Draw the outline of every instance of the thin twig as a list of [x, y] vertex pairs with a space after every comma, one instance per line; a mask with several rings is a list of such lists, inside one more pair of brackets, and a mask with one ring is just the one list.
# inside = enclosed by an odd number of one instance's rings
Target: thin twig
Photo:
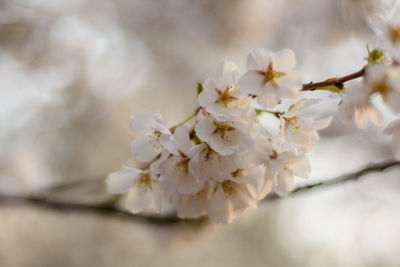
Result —
[[[299, 187], [292, 191], [290, 195], [291, 195], [318, 187], [322, 186], [326, 187], [340, 183], [359, 179], [360, 177], [369, 173], [384, 171], [389, 168], [396, 166], [400, 166], [400, 161], [387, 161], [389, 162], [375, 163], [371, 163], [363, 168], [355, 172], [350, 173], [333, 178], [323, 181], [306, 185]], [[282, 198], [276, 195], [272, 194], [262, 200], [267, 201]]]
[[365, 72], [365, 67], [361, 69], [361, 70], [351, 74], [342, 77], [336, 78], [331, 78], [321, 82], [312, 83], [314, 82], [307, 83], [302, 85], [302, 91], [313, 91], [319, 88], [329, 86], [334, 86], [341, 90], [344, 86], [344, 83], [351, 80], [359, 78], [363, 76]]
[[[189, 219], [184, 219], [178, 218], [175, 214], [166, 216], [156, 216], [133, 214], [119, 208], [114, 205], [104, 204], [94, 204], [74, 203], [52, 199], [45, 196], [16, 196], [0, 194], [0, 204], [15, 205], [29, 204], [44, 208], [51, 209], [60, 212], [70, 211], [86, 213], [91, 213], [104, 216], [108, 216], [128, 219], [132, 221], [135, 221], [160, 225], [170, 225], [190, 223], [200, 224], [206, 222], [207, 218]], [[383, 171], [391, 167], [400, 166], [400, 161], [389, 161], [387, 162], [370, 164], [358, 171], [337, 177], [329, 180], [307, 185], [299, 187], [292, 192], [291, 195], [318, 187], [324, 186], [323, 187], [341, 183], [347, 181], [356, 180], [360, 177], [366, 174], [376, 172]], [[275, 195], [271, 195], [264, 199], [266, 201], [270, 201], [278, 199], [280, 198]]]
[[193, 119], [196, 116], [200, 109], [200, 107], [197, 107], [195, 111], [189, 116], [181, 122], [171, 127], [170, 128], [169, 130], [173, 133], [177, 127], [178, 127]]

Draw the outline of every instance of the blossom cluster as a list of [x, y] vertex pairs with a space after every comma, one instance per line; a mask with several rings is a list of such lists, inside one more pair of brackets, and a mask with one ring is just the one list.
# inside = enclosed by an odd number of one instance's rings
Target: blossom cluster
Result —
[[[368, 65], [364, 67], [364, 72], [361, 80], [350, 82], [341, 92], [342, 97], [338, 111], [343, 121], [354, 122], [360, 128], [365, 128], [369, 125], [369, 121], [376, 125], [381, 125], [383, 116], [380, 111], [374, 104], [372, 100], [377, 97], [380, 97], [385, 106], [396, 116], [400, 114], [400, 3], [388, 17], [380, 16], [379, 23], [375, 23], [372, 28], [375, 30], [380, 47], [368, 52]], [[393, 136], [393, 143], [394, 154], [397, 159], [400, 159], [400, 120], [395, 120], [389, 124], [384, 133]]]
[[[109, 175], [107, 182], [109, 192], [117, 194], [128, 193], [126, 200], [126, 207], [133, 212], [150, 211], [160, 212], [167, 207], [173, 207], [179, 217], [189, 218], [207, 215], [214, 223], [227, 223], [249, 207], [255, 207], [258, 201], [271, 192], [282, 196], [287, 194], [294, 189], [294, 176], [308, 178], [310, 171], [310, 165], [306, 154], [311, 151], [318, 138], [317, 130], [327, 126], [329, 119], [318, 120], [305, 115], [305, 110], [319, 101], [315, 99], [297, 99], [287, 110], [277, 112], [266, 110], [274, 107], [281, 103], [282, 99], [297, 98], [301, 89], [300, 75], [294, 70], [295, 58], [293, 51], [286, 49], [274, 53], [265, 49], [255, 49], [248, 55], [246, 72], [242, 73], [232, 61], [224, 61], [218, 65], [215, 77], [206, 79], [198, 96], [199, 107], [193, 117], [195, 121], [193, 127], [189, 128], [184, 124], [168, 128], [159, 112], [142, 111], [135, 114], [132, 118], [130, 126], [133, 131], [142, 134], [131, 143], [131, 151], [137, 160], [147, 163], [147, 169], [137, 169], [124, 166], [122, 170]], [[280, 124], [279, 134], [271, 135], [257, 118], [263, 112], [272, 113], [272, 119], [278, 120]]]
[[[198, 87], [198, 108], [189, 118], [175, 126], [167, 127], [160, 112], [142, 111], [132, 116], [130, 127], [133, 132], [141, 135], [130, 144], [133, 157], [147, 165], [142, 169], [123, 166], [121, 170], [110, 174], [107, 179], [107, 190], [113, 194], [127, 194], [125, 205], [132, 212], [153, 212], [162, 213], [172, 208], [180, 218], [194, 218], [207, 215], [213, 223], [227, 223], [251, 206], [255, 207], [257, 202], [272, 193], [283, 197], [294, 189], [294, 177], [307, 178], [311, 171], [308, 155], [319, 138], [318, 131], [328, 126], [331, 120], [331, 116], [321, 117], [310, 116], [307, 110], [320, 102], [320, 99], [302, 98], [301, 91], [305, 88], [295, 67], [295, 56], [293, 51], [286, 49], [275, 52], [265, 49], [256, 49], [248, 53], [246, 71], [241, 71], [236, 64], [230, 61], [224, 61], [217, 66], [215, 77], [208, 79]], [[375, 27], [382, 46], [368, 51], [367, 64], [361, 71], [343, 79], [334, 78], [326, 80], [327, 87], [316, 87], [311, 90], [328, 90], [339, 95], [338, 113], [343, 121], [351, 122], [360, 128], [368, 126], [369, 120], [378, 125], [382, 120], [382, 116], [371, 100], [378, 95], [394, 114], [400, 114], [400, 6], [382, 25]], [[395, 120], [383, 132], [392, 136], [396, 158], [400, 159], [400, 120]], [[280, 127], [273, 135], [259, 117], [267, 113]], [[362, 78], [357, 81], [346, 82], [358, 78]]]

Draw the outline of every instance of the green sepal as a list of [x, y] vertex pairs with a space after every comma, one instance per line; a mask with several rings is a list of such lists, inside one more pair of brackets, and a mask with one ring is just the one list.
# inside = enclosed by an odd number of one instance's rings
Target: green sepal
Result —
[[199, 95], [203, 90], [203, 86], [201, 82], [198, 82], [197, 85], [197, 95]]

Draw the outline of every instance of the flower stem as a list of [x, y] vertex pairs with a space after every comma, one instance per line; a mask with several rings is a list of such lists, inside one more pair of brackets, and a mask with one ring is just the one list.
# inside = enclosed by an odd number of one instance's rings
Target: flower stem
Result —
[[189, 116], [181, 122], [173, 126], [169, 129], [172, 133], [174, 132], [176, 128], [186, 123], [194, 118], [197, 114], [200, 109], [200, 107], [197, 107], [195, 111]]

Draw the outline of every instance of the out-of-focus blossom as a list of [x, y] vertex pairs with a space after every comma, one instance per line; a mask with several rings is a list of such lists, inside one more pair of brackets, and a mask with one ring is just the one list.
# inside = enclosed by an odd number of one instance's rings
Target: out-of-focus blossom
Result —
[[139, 160], [144, 162], [148, 162], [155, 158], [164, 148], [168, 149], [172, 152], [177, 153], [172, 145], [171, 140], [171, 133], [166, 126], [160, 113], [160, 112], [139, 111], [132, 117], [130, 125], [133, 132], [140, 132], [144, 134], [133, 141], [131, 145], [131, 151], [135, 158]]
[[161, 208], [161, 192], [157, 178], [148, 170], [142, 170], [125, 166], [124, 165], [122, 170], [109, 174], [107, 181], [106, 179], [108, 192], [112, 194], [119, 194], [128, 193], [128, 195], [125, 204], [130, 211], [134, 213], [145, 211], [160, 212]]
[[371, 90], [374, 92], [379, 93], [384, 101], [393, 112], [398, 113], [400, 112], [400, 66], [388, 66], [381, 64], [377, 65], [372, 65], [367, 68], [365, 76], [366, 86], [372, 87], [366, 91]]
[[373, 89], [358, 82], [356, 82], [351, 84], [347, 87], [342, 100], [340, 104], [338, 109], [340, 117], [343, 121], [347, 123], [354, 122], [360, 128], [365, 128], [368, 124], [369, 120], [370, 121], [377, 125], [381, 123], [382, 117], [379, 111], [373, 104], [370, 99]]

